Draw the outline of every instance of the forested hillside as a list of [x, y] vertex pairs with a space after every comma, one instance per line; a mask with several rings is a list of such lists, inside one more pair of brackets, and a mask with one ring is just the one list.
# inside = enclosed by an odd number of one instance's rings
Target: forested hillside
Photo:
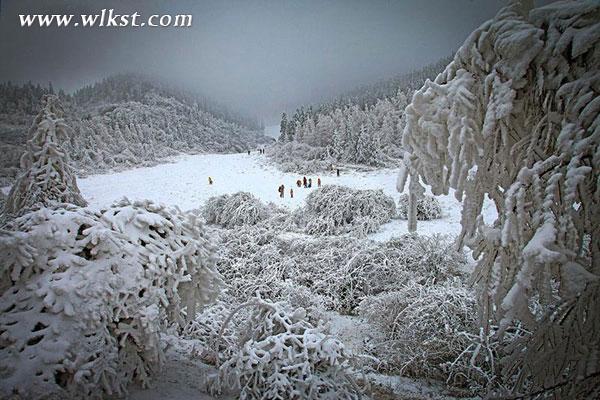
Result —
[[362, 86], [338, 97], [330, 102], [316, 106], [302, 107], [290, 116], [284, 113], [281, 121], [278, 145], [273, 147], [269, 153], [273, 159], [286, 170], [315, 170], [327, 168], [331, 163], [346, 163], [379, 166], [396, 164], [402, 155], [402, 132], [405, 125], [403, 115], [414, 91], [423, 85], [427, 79], [434, 79], [443, 69], [450, 59], [443, 59], [421, 69], [370, 85]]
[[[66, 133], [62, 145], [69, 155], [75, 168], [80, 174], [152, 164], [166, 157], [182, 153], [215, 152], [237, 152], [258, 146], [267, 142], [257, 122], [235, 114], [208, 101], [160, 83], [153, 83], [138, 75], [119, 75], [79, 90], [70, 96], [61, 91], [58, 93], [64, 105], [65, 119], [70, 129]], [[39, 100], [43, 94], [55, 92], [52, 86], [43, 87], [29, 83], [22, 86], [5, 83], [0, 85], [0, 175], [4, 182], [10, 182], [19, 171], [19, 158], [29, 137], [28, 131], [35, 115], [40, 109]]]

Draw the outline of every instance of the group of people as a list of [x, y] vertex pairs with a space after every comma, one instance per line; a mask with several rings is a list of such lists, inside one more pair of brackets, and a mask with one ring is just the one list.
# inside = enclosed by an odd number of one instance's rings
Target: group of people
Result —
[[[263, 148], [259, 148], [257, 151], [260, 153], [258, 154], [264, 155], [265, 153], [265, 149]], [[251, 150], [247, 150], [247, 154], [249, 155], [251, 154]]]
[[[312, 178], [307, 178], [305, 175], [302, 179], [298, 179], [296, 182], [297, 187], [311, 188], [312, 186]], [[317, 179], [317, 183], [318, 187], [321, 187], [321, 181], [320, 177], [318, 178]]]
[[[307, 178], [305, 175], [302, 179], [298, 179], [296, 182], [297, 187], [312, 188], [312, 178]], [[280, 198], [284, 198], [285, 196], [285, 185], [281, 184], [278, 189], [279, 194]], [[317, 178], [317, 186], [320, 188], [322, 184], [321, 177]], [[289, 193], [290, 197], [293, 198], [294, 196], [294, 192], [293, 188], [290, 188]]]

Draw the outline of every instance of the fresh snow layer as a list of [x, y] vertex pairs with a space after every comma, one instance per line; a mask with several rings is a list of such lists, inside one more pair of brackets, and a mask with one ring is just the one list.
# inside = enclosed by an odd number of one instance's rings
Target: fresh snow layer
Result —
[[[304, 175], [280, 172], [275, 166], [268, 163], [265, 157], [255, 153], [251, 155], [243, 154], [211, 154], [189, 155], [178, 157], [171, 163], [108, 174], [91, 176], [78, 180], [79, 189], [92, 208], [103, 208], [124, 197], [134, 200], [148, 199], [157, 202], [179, 207], [183, 210], [199, 209], [209, 197], [224, 194], [231, 194], [240, 191], [250, 192], [265, 202], [271, 202], [293, 209], [303, 206], [307, 195], [317, 188], [317, 177], [321, 178], [323, 184], [337, 184], [359, 189], [381, 189], [397, 201], [399, 195], [396, 189], [397, 169], [384, 169], [373, 171], [364, 171], [342, 170], [340, 178], [336, 176], [335, 171], [307, 177], [313, 180], [312, 189], [296, 187], [296, 180], [301, 179]], [[451, 195], [437, 197], [442, 207], [442, 219], [418, 222], [417, 232], [424, 234], [442, 233], [455, 235], [460, 232], [460, 216], [461, 204]], [[377, 240], [386, 240], [393, 236], [397, 236], [407, 232], [407, 220], [393, 220], [382, 226], [380, 231], [368, 237]], [[485, 222], [491, 222], [495, 217], [495, 207], [489, 202], [484, 205]], [[285, 184], [285, 197], [281, 199], [277, 190], [280, 184]], [[294, 198], [290, 198], [289, 188], [294, 188]], [[209, 175], [213, 180], [213, 185], [208, 184]]]

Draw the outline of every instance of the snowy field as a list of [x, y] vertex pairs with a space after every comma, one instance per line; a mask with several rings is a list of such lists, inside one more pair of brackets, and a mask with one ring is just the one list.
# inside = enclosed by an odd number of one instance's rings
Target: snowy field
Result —
[[[206, 200], [212, 196], [243, 191], [249, 192], [266, 202], [272, 202], [293, 209], [304, 205], [306, 197], [317, 185], [317, 176], [311, 176], [313, 183], [313, 189], [297, 188], [295, 182], [303, 176], [279, 171], [276, 167], [268, 163], [265, 157], [257, 154], [248, 155], [244, 154], [206, 154], [181, 156], [171, 163], [108, 174], [91, 176], [77, 181], [83, 195], [89, 202], [91, 207], [98, 208], [107, 206], [125, 196], [131, 200], [146, 199], [179, 207], [183, 210], [197, 209], [203, 205]], [[319, 175], [323, 184], [337, 184], [359, 189], [380, 189], [397, 200], [399, 195], [396, 189], [397, 172], [394, 168], [368, 172], [362, 172], [343, 170], [340, 177], [335, 176], [335, 172]], [[460, 230], [460, 204], [452, 195], [437, 197], [442, 207], [443, 218], [431, 221], [418, 221], [418, 233], [429, 234], [433, 233], [458, 234]], [[369, 237], [376, 240], [386, 240], [392, 236], [407, 233], [407, 224], [405, 220], [394, 220]], [[494, 207], [488, 204], [485, 212], [486, 220], [492, 220], [495, 214]], [[285, 199], [280, 199], [277, 189], [280, 184], [284, 184], [286, 188]], [[289, 188], [294, 188], [294, 198], [290, 198]], [[209, 175], [215, 182], [209, 186], [208, 181]]]

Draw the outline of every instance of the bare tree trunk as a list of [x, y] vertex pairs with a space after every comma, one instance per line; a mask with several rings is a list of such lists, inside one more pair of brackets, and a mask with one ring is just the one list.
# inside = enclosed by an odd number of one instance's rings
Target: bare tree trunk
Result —
[[408, 217], [408, 231], [412, 233], [416, 231], [417, 227], [417, 198], [418, 200], [417, 191], [419, 190], [418, 185], [418, 177], [411, 174], [410, 178], [409, 191]]

